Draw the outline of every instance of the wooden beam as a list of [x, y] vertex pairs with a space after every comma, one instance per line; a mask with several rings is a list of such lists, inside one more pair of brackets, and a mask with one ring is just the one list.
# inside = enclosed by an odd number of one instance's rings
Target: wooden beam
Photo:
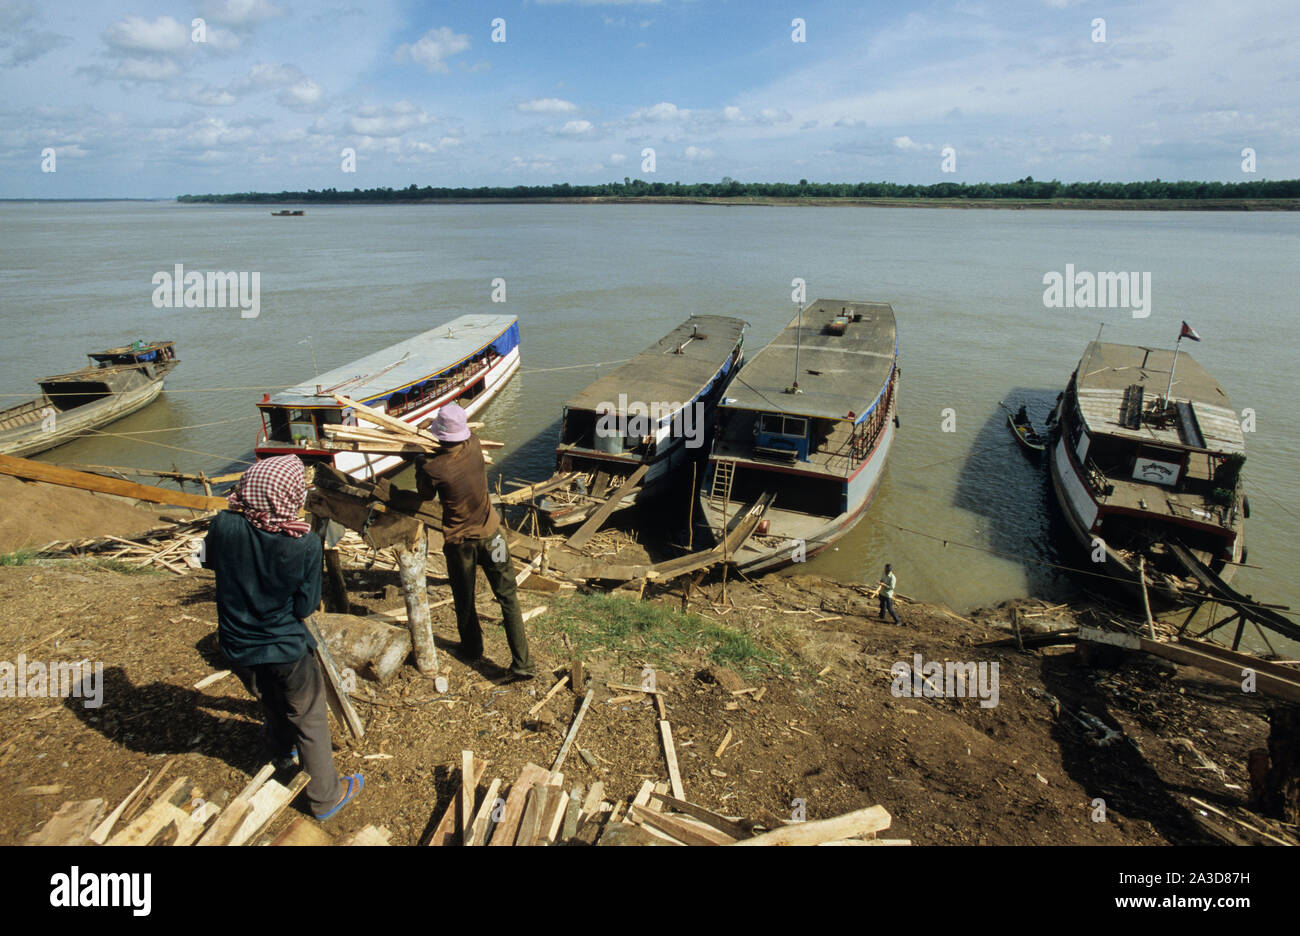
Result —
[[[458, 787], [435, 829], [425, 844], [429, 846], [447, 846], [454, 842], [461, 813], [460, 804], [465, 787], [463, 781]], [[473, 762], [474, 774], [471, 789], [475, 791], [480, 780], [486, 769], [486, 762], [474, 757]]]
[[488, 788], [476, 814], [471, 823], [470, 835], [463, 839], [462, 845], [476, 847], [485, 845], [491, 825], [491, 817], [496, 805], [500, 788], [503, 782], [501, 778], [494, 778]]
[[795, 823], [734, 843], [738, 846], [772, 846], [813, 845], [875, 833], [888, 828], [892, 820], [890, 814], [881, 806], [877, 805], [829, 819]]
[[306, 771], [299, 771], [290, 781], [287, 787], [274, 780], [268, 780], [249, 800], [252, 808], [235, 833], [226, 844], [230, 846], [240, 846], [250, 842], [264, 829], [269, 826], [306, 786], [311, 779]]
[[116, 479], [10, 456], [0, 455], [0, 474], [95, 492], [111, 494], [150, 502], [210, 511], [226, 509], [229, 505], [227, 499], [188, 494], [183, 492]]
[[660, 720], [659, 725], [668, 769], [669, 779], [674, 797], [680, 800], [685, 799], [670, 723], [666, 720]]
[[530, 763], [525, 765], [519, 777], [512, 786], [506, 800], [501, 821], [497, 823], [489, 842], [489, 846], [514, 846], [529, 791], [539, 783], [544, 783], [549, 776], [549, 772], [535, 764]]
[[474, 818], [477, 778], [475, 771], [475, 761], [473, 753], [463, 749], [461, 763], [461, 787], [458, 800], [459, 810], [459, 827], [462, 839], [462, 844], [468, 844], [470, 838]]
[[620, 486], [595, 513], [590, 516], [583, 524], [565, 543], [574, 550], [585, 546], [608, 518], [621, 504], [624, 496], [637, 485], [649, 470], [649, 464], [642, 464], [624, 480]]
[[354, 736], [359, 739], [364, 737], [364, 724], [352, 704], [347, 692], [343, 686], [340, 674], [327, 647], [323, 637], [310, 616], [303, 622], [316, 645], [315, 653], [326, 679], [326, 698], [332, 711]]
[[752, 834], [752, 830], [745, 825], [727, 818], [717, 813], [687, 801], [653, 792], [652, 796], [674, 810], [681, 812], [705, 823], [735, 839], [747, 838]]
[[82, 801], [71, 801], [63, 803], [53, 816], [38, 830], [27, 837], [24, 844], [30, 846], [86, 845], [91, 842], [91, 835], [104, 812], [107, 803], [101, 798]]
[[553, 764], [552, 771], [559, 771], [564, 763], [570, 748], [577, 734], [594, 694], [594, 689], [589, 689], [587, 692]]
[[720, 831], [686, 818], [662, 813], [646, 807], [633, 806], [631, 811], [642, 823], [669, 835], [686, 845], [699, 846], [712, 846], [733, 844], [738, 840]]

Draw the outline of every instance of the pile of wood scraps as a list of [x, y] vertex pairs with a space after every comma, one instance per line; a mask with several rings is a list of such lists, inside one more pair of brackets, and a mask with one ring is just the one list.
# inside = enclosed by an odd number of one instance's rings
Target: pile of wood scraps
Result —
[[425, 844], [477, 846], [589, 845], [909, 845], [909, 840], [875, 838], [892, 823], [888, 811], [877, 805], [829, 819], [792, 823], [772, 830], [738, 817], [725, 816], [670, 793], [670, 782], [645, 781], [632, 800], [607, 800], [603, 781], [565, 788], [564, 774], [529, 762], [508, 787], [499, 776], [484, 785], [487, 764], [464, 750], [455, 792]]
[[25, 841], [27, 845], [91, 845], [140, 846], [157, 845], [238, 846], [254, 844], [386, 844], [391, 833], [371, 826], [336, 840], [312, 820], [300, 816], [274, 840], [264, 833], [306, 786], [310, 778], [301, 770], [285, 785], [272, 779], [273, 767], [267, 763], [233, 800], [223, 794], [209, 798], [188, 777], [178, 777], [145, 809], [146, 802], [172, 764], [170, 760], [155, 774], [149, 775], [105, 818], [103, 798], [64, 802], [55, 815]]
[[108, 535], [94, 538], [51, 542], [40, 548], [37, 553], [46, 557], [80, 558], [91, 557], [142, 566], [153, 565], [181, 575], [200, 568], [200, 545], [206, 534], [211, 514], [155, 528], [130, 538]]

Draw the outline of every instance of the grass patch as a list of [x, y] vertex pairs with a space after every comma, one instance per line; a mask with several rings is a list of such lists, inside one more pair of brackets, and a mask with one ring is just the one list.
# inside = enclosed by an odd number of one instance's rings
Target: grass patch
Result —
[[38, 555], [37, 551], [31, 549], [23, 548], [10, 552], [0, 554], [0, 566], [21, 566], [30, 564], [34, 562]]
[[745, 632], [692, 613], [684, 614], [661, 605], [605, 595], [577, 595], [557, 601], [552, 612], [539, 620], [541, 637], [551, 637], [566, 634], [575, 650], [585, 658], [599, 648], [617, 652], [634, 652], [647, 660], [662, 664], [677, 651], [702, 652], [711, 662], [740, 671], [753, 672], [765, 667], [786, 670], [777, 653]]

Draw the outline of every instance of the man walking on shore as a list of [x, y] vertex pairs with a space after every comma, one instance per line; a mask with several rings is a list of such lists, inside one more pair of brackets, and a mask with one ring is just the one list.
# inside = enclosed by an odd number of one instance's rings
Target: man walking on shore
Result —
[[303, 622], [320, 606], [322, 547], [319, 537], [297, 516], [306, 496], [303, 462], [294, 454], [260, 460], [245, 472], [229, 499], [230, 509], [214, 516], [204, 542], [203, 565], [215, 571], [219, 647], [247, 689], [261, 702], [264, 711], [263, 736], [277, 769], [291, 768], [296, 754], [310, 778], [305, 791], [315, 818], [328, 819], [362, 790], [363, 778], [358, 772], [341, 781], [334, 766], [323, 675], [315, 655], [315, 643]]
[[880, 580], [878, 595], [879, 599], [879, 619], [884, 620], [887, 611], [896, 625], [901, 625], [901, 621], [896, 612], [893, 599], [896, 585], [896, 578], [889, 563], [884, 566], [884, 573]]
[[509, 551], [496, 510], [491, 503], [482, 446], [468, 427], [466, 413], [457, 403], [442, 406], [430, 429], [443, 444], [440, 452], [417, 462], [417, 486], [426, 500], [436, 493], [443, 505], [444, 554], [455, 606], [460, 645], [456, 655], [468, 662], [480, 658], [483, 651], [482, 633], [475, 602], [476, 572], [480, 565], [501, 609], [507, 641], [511, 652], [510, 675], [515, 679], [531, 679], [535, 675], [521, 614]]

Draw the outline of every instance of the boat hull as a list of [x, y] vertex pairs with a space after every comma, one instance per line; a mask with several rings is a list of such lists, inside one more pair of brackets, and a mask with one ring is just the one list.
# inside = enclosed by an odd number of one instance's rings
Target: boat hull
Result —
[[[100, 427], [110, 424], [141, 409], [154, 401], [163, 389], [165, 375], [161, 375], [141, 385], [66, 411], [59, 411], [45, 398], [31, 401], [0, 413], [0, 424], [6, 420], [6, 414], [14, 414], [18, 411], [31, 411], [19, 414], [20, 424], [8, 429], [0, 429], [0, 454], [24, 457], [57, 447]], [[45, 429], [45, 414], [54, 411], [53, 429]]]

